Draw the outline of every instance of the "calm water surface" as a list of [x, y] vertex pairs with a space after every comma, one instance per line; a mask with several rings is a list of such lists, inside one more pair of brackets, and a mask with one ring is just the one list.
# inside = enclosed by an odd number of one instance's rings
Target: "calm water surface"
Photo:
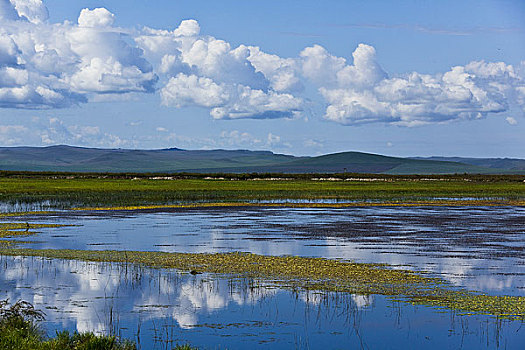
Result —
[[396, 267], [432, 272], [446, 279], [455, 285], [494, 294], [525, 295], [525, 208], [517, 207], [421, 207], [417, 208], [397, 207], [364, 207], [339, 209], [269, 208], [196, 209], [165, 212], [65, 212], [52, 216], [20, 217], [21, 221], [70, 224], [76, 226], [44, 230], [40, 234], [19, 239], [33, 242], [27, 247], [56, 249], [133, 250], [177, 252], [224, 252], [239, 251], [271, 255], [295, 255], [345, 259], [368, 263], [386, 263]]
[[227, 280], [204, 274], [195, 276], [171, 270], [154, 270], [119, 264], [112, 264], [0, 256], [0, 263], [3, 269], [0, 275], [0, 291], [12, 300], [23, 299], [31, 302], [46, 312], [47, 319], [44, 325], [52, 336], [55, 329], [64, 329], [116, 334], [135, 340], [142, 349], [169, 349], [171, 345], [188, 343], [208, 349], [264, 348], [271, 349], [408, 349], [483, 349], [487, 348], [518, 349], [525, 341], [521, 322], [498, 321], [486, 316], [461, 316], [451, 312], [391, 301], [381, 296], [367, 296], [348, 294], [295, 292], [266, 286], [263, 282], [249, 279]]
[[[395, 302], [381, 296], [369, 296], [294, 292], [264, 285], [262, 281], [225, 279], [209, 275], [194, 276], [172, 270], [154, 270], [123, 265], [26, 258], [1, 257], [0, 290], [12, 300], [26, 299], [45, 309], [48, 329], [93, 330], [99, 332], [115, 332], [136, 340], [145, 348], [168, 348], [166, 341], [191, 344], [214, 349], [256, 347], [279, 348], [430, 348], [450, 349], [491, 348], [521, 349], [525, 341], [525, 326], [522, 322], [498, 321], [488, 316], [461, 316], [453, 312]], [[63, 223], [75, 226], [42, 230], [37, 235], [21, 238], [30, 248], [105, 249], [181, 252], [221, 252], [242, 251], [260, 254], [313, 256], [351, 260], [369, 263], [388, 263], [394, 267], [427, 271], [444, 278], [456, 286], [498, 295], [525, 295], [525, 207], [367, 207], [334, 209], [264, 208], [191, 209], [156, 212], [58, 212], [50, 216], [13, 217], [7, 220], [37, 223]]]

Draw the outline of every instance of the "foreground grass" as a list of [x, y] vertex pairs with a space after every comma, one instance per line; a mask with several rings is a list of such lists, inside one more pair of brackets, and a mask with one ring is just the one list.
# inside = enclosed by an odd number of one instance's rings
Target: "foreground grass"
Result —
[[[95, 335], [89, 332], [85, 333], [70, 333], [67, 331], [58, 332], [54, 338], [47, 338], [43, 337], [38, 329], [32, 330], [36, 326], [28, 322], [22, 322], [15, 325], [0, 326], [0, 349], [7, 350], [137, 350], [136, 344], [128, 340], [120, 340], [114, 336]], [[187, 345], [177, 345], [172, 350], [196, 350], [198, 349]]]
[[125, 341], [119, 341], [115, 336], [98, 336], [91, 333], [75, 333], [71, 334], [66, 331], [58, 333], [55, 338], [47, 339], [41, 336], [36, 332], [27, 332], [25, 325], [20, 328], [10, 327], [6, 327], [0, 331], [0, 348], [7, 350], [101, 350], [135, 350], [136, 346], [133, 343]]
[[36, 256], [52, 258], [102, 262], [132, 263], [157, 268], [173, 268], [194, 273], [203, 272], [225, 274], [229, 277], [249, 277], [263, 280], [283, 288], [315, 290], [331, 292], [345, 292], [365, 295], [376, 294], [388, 296], [400, 301], [454, 310], [467, 314], [485, 314], [507, 319], [525, 319], [525, 297], [501, 296], [493, 296], [469, 291], [454, 289], [440, 279], [432, 278], [406, 270], [391, 270], [385, 265], [353, 263], [327, 259], [290, 256], [264, 256], [247, 253], [227, 253], [207, 254], [124, 251], [47, 250], [16, 249], [0, 249], [0, 254], [18, 256]]
[[368, 179], [344, 181], [285, 180], [273, 181], [267, 179], [258, 181], [242, 180], [243, 181], [194, 179], [155, 180], [146, 178], [135, 180], [131, 179], [93, 178], [0, 178], [0, 202], [31, 202], [49, 201], [66, 206], [126, 206], [163, 205], [184, 202], [199, 202], [250, 201], [284, 199], [335, 199], [361, 201], [421, 201], [438, 198], [467, 198], [483, 200], [518, 201], [525, 201], [525, 184], [522, 180], [518, 181], [513, 177], [470, 177], [465, 174], [465, 178], [449, 177], [426, 179], [409, 177]]
[[[0, 349], [5, 350], [136, 350], [137, 348], [134, 342], [120, 339], [114, 336], [96, 335], [90, 332], [82, 333], [75, 332], [70, 334], [68, 331], [57, 332], [56, 337], [52, 338], [45, 337], [39, 323], [44, 320], [45, 314], [41, 311], [34, 308], [32, 304], [20, 300], [15, 303], [10, 305], [8, 300], [0, 300]], [[198, 350], [188, 345], [177, 345], [172, 350]]]
[[114, 336], [98, 336], [88, 332], [80, 334], [76, 332], [72, 334], [66, 331], [57, 333], [56, 337], [49, 339], [45, 337], [43, 332], [39, 325], [40, 321], [44, 320], [45, 314], [40, 311], [35, 309], [30, 303], [22, 301], [9, 305], [8, 300], [0, 300], [0, 349], [7, 350], [136, 350], [135, 344], [129, 341], [124, 340], [120, 340]]

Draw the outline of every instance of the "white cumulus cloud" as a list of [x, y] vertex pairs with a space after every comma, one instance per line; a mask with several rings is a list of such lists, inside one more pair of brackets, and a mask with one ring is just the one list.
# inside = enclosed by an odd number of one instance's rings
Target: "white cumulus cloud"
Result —
[[160, 91], [163, 105], [176, 107], [197, 106], [209, 109], [211, 117], [218, 119], [258, 118], [272, 118], [293, 117], [302, 110], [303, 100], [291, 92], [301, 89], [300, 79], [296, 75], [295, 61], [264, 53], [257, 47], [241, 45], [233, 49], [228, 42], [209, 36], [200, 35], [200, 25], [194, 20], [184, 20], [174, 31], [164, 31], [145, 28], [141, 34], [135, 38], [138, 45], [144, 49], [146, 57], [153, 61], [165, 79]]
[[118, 28], [112, 27], [114, 16], [107, 9], [82, 10], [78, 19], [78, 25], [68, 23], [51, 24], [47, 22], [47, 10], [40, 0], [0, 0], [0, 108], [26, 108], [33, 109], [66, 107], [75, 104], [86, 102], [98, 94], [119, 94], [133, 92], [153, 92], [157, 78], [150, 63], [144, 59], [140, 48], [130, 45], [125, 34]]
[[105, 8], [96, 8], [92, 10], [86, 8], [82, 9], [78, 18], [78, 23], [80, 27], [109, 27], [113, 25], [114, 21], [114, 15]]
[[[81, 9], [77, 22], [50, 23], [47, 9], [41, 0], [0, 0], [0, 108], [19, 108], [32, 109], [59, 108], [92, 101], [106, 101], [119, 97], [158, 92], [162, 104], [174, 108], [195, 106], [207, 109], [213, 119], [242, 119], [292, 118], [302, 114], [316, 103], [323, 105], [325, 119], [345, 125], [380, 123], [408, 126], [483, 118], [496, 112], [507, 116], [525, 113], [525, 60], [517, 65], [479, 60], [436, 74], [413, 72], [402, 74], [387, 73], [381, 66], [374, 46], [360, 43], [349, 58], [335, 56], [319, 44], [307, 47], [295, 57], [283, 57], [262, 51], [259, 47], [241, 44], [236, 47], [226, 41], [201, 33], [200, 23], [188, 18], [171, 30], [149, 28], [131, 29], [115, 27], [115, 14], [104, 8]], [[307, 87], [315, 87], [319, 94], [312, 103]]]
[[445, 122], [451, 120], [483, 118], [490, 113], [498, 113], [507, 111], [510, 104], [516, 104], [523, 109], [524, 104], [520, 97], [525, 85], [525, 79], [517, 74], [513, 66], [502, 63], [471, 62], [465, 66], [457, 66], [444, 73], [432, 75], [422, 74], [415, 72], [397, 76], [389, 76], [378, 63], [375, 50], [372, 46], [360, 44], [353, 53], [353, 64], [347, 64], [345, 59], [330, 55], [325, 49], [317, 45], [306, 49], [301, 53], [303, 74], [318, 86], [319, 91], [327, 103], [324, 117], [329, 120], [343, 124], [351, 125], [377, 122], [408, 126]]
[[212, 79], [204, 77], [199, 77], [195, 75], [186, 75], [180, 72], [176, 77], [172, 77], [161, 91], [161, 96], [163, 104], [169, 106], [174, 106], [179, 108], [191, 105], [196, 105], [210, 108], [225, 104], [229, 99], [229, 95], [225, 88], [215, 83]]

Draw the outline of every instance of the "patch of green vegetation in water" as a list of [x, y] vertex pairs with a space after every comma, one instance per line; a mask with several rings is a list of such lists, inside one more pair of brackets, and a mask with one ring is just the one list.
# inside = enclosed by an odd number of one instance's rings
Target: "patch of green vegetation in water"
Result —
[[0, 223], [0, 238], [32, 235], [38, 233], [37, 229], [44, 228], [56, 228], [69, 226], [70, 225], [56, 224], [38, 224], [26, 222], [17, 222], [13, 223], [9, 222]]
[[47, 215], [52, 214], [55, 212], [53, 211], [23, 211], [21, 212], [16, 212], [0, 213], [0, 218], [5, 217], [15, 217], [33, 215]]
[[299, 290], [316, 290], [332, 292], [344, 292], [364, 295], [377, 294], [387, 296], [407, 303], [457, 310], [464, 314], [485, 314], [505, 319], [518, 320], [525, 320], [525, 297], [513, 296], [493, 296], [471, 291], [454, 289], [441, 279], [428, 277], [408, 270], [391, 270], [387, 265], [355, 263], [321, 258], [312, 258], [292, 256], [265, 256], [248, 253], [222, 253], [210, 254], [127, 251], [46, 250], [2, 248], [0, 254], [15, 256], [35, 256], [60, 259], [68, 259], [101, 262], [129, 263], [158, 268], [174, 268], [195, 274], [202, 272], [227, 275], [229, 277], [249, 277], [263, 280], [278, 287]]
[[122, 210], [131, 211], [172, 209], [209, 208], [261, 207], [294, 208], [340, 208], [363, 207], [408, 207], [431, 206], [525, 206], [525, 201], [507, 200], [413, 200], [411, 201], [354, 202], [348, 203], [301, 203], [285, 202], [281, 203], [227, 202], [193, 203], [185, 204], [161, 205], [144, 205], [122, 206], [96, 207], [86, 207], [72, 208], [72, 210], [80, 211], [84, 210], [91, 211], [111, 211]]

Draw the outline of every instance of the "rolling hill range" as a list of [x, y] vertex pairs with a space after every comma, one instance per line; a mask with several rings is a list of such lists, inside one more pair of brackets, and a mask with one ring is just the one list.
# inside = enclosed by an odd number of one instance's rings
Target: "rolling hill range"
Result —
[[525, 171], [525, 159], [505, 158], [474, 158], [452, 157], [415, 157], [412, 159], [429, 160], [441, 161], [458, 162], [487, 168], [498, 169], [506, 169], [520, 171]]
[[280, 173], [340, 173], [345, 172], [360, 173], [415, 174], [477, 173], [482, 174], [507, 173], [525, 173], [525, 160], [515, 159], [510, 162], [503, 162], [492, 159], [450, 158], [433, 158], [429, 159], [392, 157], [358, 152], [344, 152], [312, 157], [298, 157], [273, 153], [268, 151], [224, 150], [184, 150], [175, 148], [154, 150], [105, 149], [76, 147], [61, 145], [46, 147], [0, 147], [0, 170], [15, 171], [103, 172], [175, 172], [228, 173], [254, 172], [265, 173], [271, 172]]

